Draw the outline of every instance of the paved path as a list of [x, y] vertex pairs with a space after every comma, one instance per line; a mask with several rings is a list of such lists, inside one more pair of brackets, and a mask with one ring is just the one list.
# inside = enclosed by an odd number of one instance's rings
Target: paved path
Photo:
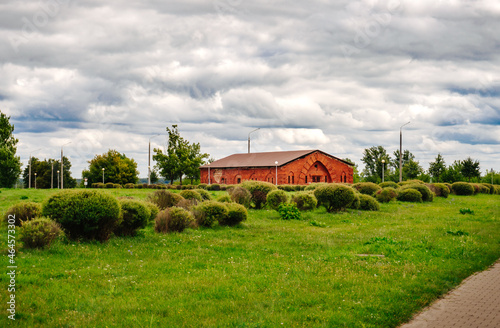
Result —
[[500, 327], [500, 259], [490, 268], [482, 272], [471, 276], [464, 280], [461, 285], [441, 299], [415, 316], [412, 321], [399, 328], [446, 328], [450, 327], [459, 328], [496, 328]]

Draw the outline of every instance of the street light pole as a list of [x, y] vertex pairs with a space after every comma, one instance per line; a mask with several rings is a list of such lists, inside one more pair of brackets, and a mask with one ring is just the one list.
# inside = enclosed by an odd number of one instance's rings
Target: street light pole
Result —
[[277, 171], [278, 161], [275, 161], [276, 169], [276, 183], [274, 184], [278, 185], [278, 178]]
[[105, 168], [102, 168], [102, 179], [104, 185], [104, 174]]
[[54, 168], [54, 164], [55, 163], [51, 162], [51, 189], [53, 189], [53, 178]]
[[407, 125], [410, 124], [410, 121], [404, 124], [400, 127], [400, 144], [399, 169], [399, 182], [402, 182], [402, 128]]
[[34, 151], [30, 152], [29, 161], [29, 189], [31, 189], [31, 169], [32, 157], [32, 153], [36, 152], [37, 151], [42, 150], [40, 149], [42, 148], [38, 149]]
[[258, 128], [256, 129], [251, 131], [248, 135], [248, 153], [250, 153], [250, 134], [258, 130], [260, 130], [260, 128]]
[[211, 181], [210, 170], [210, 163], [206, 164], [208, 165], [208, 185], [211, 185]]
[[384, 167], [385, 161], [386, 160], [382, 159], [382, 184], [384, 181], [384, 175], [385, 171], [384, 173]]
[[60, 179], [59, 178], [60, 176], [59, 175], [60, 171], [58, 169], [57, 171], [57, 175], [58, 181], [57, 188], [60, 189], [60, 184], [59, 183]]
[[37, 189], [36, 184], [37, 173], [36, 172], [34, 173], [35, 177], [35, 189]]
[[150, 180], [150, 176], [151, 172], [150, 167], [151, 151], [151, 139], [155, 137], [160, 135], [161, 134], [157, 134], [155, 135], [150, 137], [149, 139], [149, 143], [148, 160], [148, 184], [149, 186], [151, 182]]
[[61, 185], [61, 189], [64, 189], [63, 182], [63, 171], [64, 173], [63, 164], [63, 147], [66, 145], [70, 144], [72, 142], [69, 142], [61, 146], [61, 168], [60, 172], [61, 176], [61, 182], [60, 180]]

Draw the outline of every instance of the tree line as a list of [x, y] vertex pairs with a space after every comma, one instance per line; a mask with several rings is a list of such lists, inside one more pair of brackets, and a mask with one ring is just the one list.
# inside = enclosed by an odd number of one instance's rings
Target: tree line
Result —
[[[427, 182], [444, 182], [453, 183], [458, 181], [477, 182], [487, 182], [496, 184], [500, 184], [500, 175], [492, 171], [487, 172], [485, 176], [481, 176], [480, 167], [480, 162], [469, 157], [462, 160], [456, 160], [451, 164], [447, 166], [445, 160], [439, 152], [434, 160], [429, 163], [429, 170], [424, 170], [420, 163], [409, 150], [405, 150], [402, 154], [402, 180], [407, 180], [418, 179]], [[358, 181], [375, 182], [381, 182], [383, 172], [384, 180], [398, 182], [400, 174], [399, 158], [400, 154], [399, 150], [394, 151], [392, 155], [388, 154], [386, 149], [381, 146], [374, 146], [364, 150], [362, 161], [365, 165], [363, 172], [354, 172]]]

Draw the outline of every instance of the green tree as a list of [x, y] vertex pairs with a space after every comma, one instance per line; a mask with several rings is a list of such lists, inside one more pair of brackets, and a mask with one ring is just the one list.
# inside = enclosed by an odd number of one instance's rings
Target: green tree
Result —
[[467, 178], [470, 183], [471, 179], [471, 178], [475, 177], [480, 178], [480, 165], [479, 161], [475, 161], [469, 157], [468, 158], [462, 161], [461, 160], [462, 167], [461, 172], [464, 177]]
[[376, 182], [381, 181], [382, 171], [382, 160], [385, 160], [384, 168], [387, 168], [387, 163], [391, 163], [391, 158], [387, 153], [384, 147], [380, 146], [375, 146], [364, 150], [363, 157], [361, 160], [365, 165], [364, 169], [362, 174], [366, 181]]
[[104, 169], [104, 182], [107, 183], [109, 182], [123, 185], [129, 183], [136, 183], [138, 180], [138, 176], [137, 163], [132, 159], [127, 158], [125, 154], [122, 154], [115, 150], [108, 150], [108, 152], [101, 155], [96, 155], [93, 159], [89, 161], [89, 169], [82, 172], [82, 177], [87, 178], [89, 184], [102, 182], [103, 176], [103, 167]]
[[[411, 161], [415, 161], [415, 157], [409, 150], [405, 150], [403, 151], [402, 160], [402, 165], [404, 168], [404, 165]], [[399, 157], [400, 152], [401, 151], [397, 150], [393, 152], [394, 158], [389, 164], [394, 170], [398, 170], [399, 170]], [[399, 175], [399, 171], [398, 171], [398, 173]]]
[[434, 162], [429, 163], [429, 173], [432, 177], [436, 179], [436, 182], [440, 182], [440, 176], [446, 171], [446, 167], [445, 162], [443, 158], [439, 152]]
[[0, 188], [11, 188], [16, 183], [21, 172], [21, 164], [20, 157], [16, 156], [18, 139], [13, 137], [14, 125], [10, 125], [10, 117], [8, 117], [0, 111]]
[[462, 172], [462, 165], [461, 161], [454, 161], [454, 163], [448, 167], [441, 177], [443, 182], [452, 183], [460, 181], [464, 181], [465, 179], [461, 172]]
[[153, 184], [157, 183], [159, 180], [157, 171], [153, 169], [154, 170], [151, 170], [150, 178], [150, 182]]
[[169, 137], [167, 152], [165, 155], [160, 149], [155, 148], [153, 158], [156, 162], [156, 166], [163, 177], [172, 183], [177, 178], [179, 178], [181, 185], [183, 176], [186, 175], [193, 180], [199, 178], [199, 168], [204, 162], [205, 158], [208, 158], [208, 154], [200, 152], [200, 143], [195, 143], [191, 144], [180, 135], [177, 125], [172, 125], [172, 128], [166, 128]]
[[423, 169], [420, 165], [418, 161], [410, 160], [403, 166], [403, 179], [405, 180], [409, 180], [418, 178], [422, 174], [424, 170]]
[[[31, 162], [32, 167], [31, 171], [32, 179], [32, 189], [35, 185], [35, 176], [36, 178], [36, 185], [37, 189], [59, 188], [58, 184], [60, 181], [60, 174], [58, 174], [61, 166], [59, 160], [50, 159], [41, 161], [37, 157], [32, 157]], [[72, 188], [76, 187], [76, 180], [71, 175], [71, 163], [67, 157], [63, 157], [64, 164], [63, 165], [63, 180], [64, 188]], [[23, 172], [24, 187], [28, 189], [29, 179], [29, 167], [26, 167]]]

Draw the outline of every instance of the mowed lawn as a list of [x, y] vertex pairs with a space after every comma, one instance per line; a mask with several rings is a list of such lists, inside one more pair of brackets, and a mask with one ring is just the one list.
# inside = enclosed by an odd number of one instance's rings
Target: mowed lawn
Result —
[[[5, 223], [0, 234], [2, 246], [1, 305], [0, 327], [14, 326], [23, 327], [395, 327], [410, 319], [412, 315], [455, 286], [472, 273], [485, 269], [500, 257], [500, 195], [479, 195], [466, 197], [450, 195], [447, 199], [435, 198], [434, 202], [417, 204], [396, 202], [382, 205], [380, 212], [350, 211], [331, 215], [323, 209], [303, 213], [303, 221], [282, 221], [275, 210], [250, 210], [248, 220], [238, 227], [189, 230], [182, 233], [164, 235], [155, 233], [151, 225], [136, 238], [113, 238], [104, 244], [95, 243], [59, 242], [46, 250], [26, 250], [19, 247], [16, 257], [16, 321], [7, 319], [8, 283], [7, 233]], [[26, 197], [31, 201], [41, 202], [56, 191], [2, 189], [0, 195], [0, 210], [3, 215], [8, 207]], [[133, 196], [143, 200], [152, 190], [103, 190], [118, 196]], [[475, 214], [460, 215], [461, 208], [470, 208]], [[211, 192], [215, 196], [224, 192]]]

